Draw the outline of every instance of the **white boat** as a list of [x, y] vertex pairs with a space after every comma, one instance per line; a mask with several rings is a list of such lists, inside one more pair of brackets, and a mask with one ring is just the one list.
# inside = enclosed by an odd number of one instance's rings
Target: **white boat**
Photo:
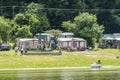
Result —
[[94, 62], [94, 63], [91, 64], [91, 69], [94, 70], [99, 70], [103, 67], [102, 66], [101, 64], [98, 64]]

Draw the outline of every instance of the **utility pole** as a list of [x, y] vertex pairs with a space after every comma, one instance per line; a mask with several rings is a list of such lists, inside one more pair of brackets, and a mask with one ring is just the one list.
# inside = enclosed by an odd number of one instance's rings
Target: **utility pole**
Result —
[[41, 34], [40, 32], [38, 38], [39, 40], [38, 44], [39, 50], [43, 51], [42, 50], [41, 42], [42, 36], [41, 38]]
[[3, 11], [2, 10], [2, 0], [1, 1], [1, 16]]
[[13, 17], [14, 19], [15, 11], [14, 13], [15, 7], [16, 6], [12, 6], [12, 10], [13, 14], [12, 13]]
[[83, 2], [83, 13], [85, 10], [85, 0], [81, 1]]

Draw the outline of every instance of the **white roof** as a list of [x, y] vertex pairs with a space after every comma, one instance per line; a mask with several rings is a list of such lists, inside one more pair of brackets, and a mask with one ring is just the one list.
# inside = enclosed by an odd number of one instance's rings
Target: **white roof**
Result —
[[41, 33], [41, 35], [50, 35], [52, 34], [45, 33]]
[[103, 40], [115, 40], [115, 38], [103, 38]]
[[44, 33], [38, 33], [35, 35], [40, 35], [38, 34], [45, 35], [50, 35], [52, 34]]
[[120, 38], [115, 38], [115, 40], [120, 40]]
[[65, 32], [65, 33], [60, 34], [62, 35], [73, 35], [73, 33], [72, 33]]
[[86, 41], [82, 38], [58, 38], [58, 41]]
[[75, 40], [82, 41], [87, 41], [85, 39], [81, 38], [73, 38], [74, 42]]
[[71, 41], [73, 39], [71, 38], [58, 38], [58, 41]]
[[120, 40], [120, 38], [103, 38], [103, 40]]
[[23, 38], [21, 39], [17, 40], [19, 41], [37, 41], [39, 39], [33, 38]]

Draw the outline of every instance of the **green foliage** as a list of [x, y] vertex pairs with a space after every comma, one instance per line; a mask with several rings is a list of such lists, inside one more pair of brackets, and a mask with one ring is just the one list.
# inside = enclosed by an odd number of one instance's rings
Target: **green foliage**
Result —
[[90, 46], [94, 47], [96, 42], [97, 44], [99, 42], [101, 38], [101, 34], [103, 33], [104, 29], [104, 27], [103, 26], [98, 24], [97, 21], [97, 19], [95, 15], [87, 13], [81, 13], [83, 14], [79, 14], [79, 15], [75, 17], [74, 21], [72, 24], [70, 21], [66, 22], [63, 22], [62, 26], [63, 24], [63, 28], [64, 27], [68, 29], [68, 31], [73, 31], [76, 36], [77, 34], [80, 38], [80, 36], [83, 37], [88, 40], [88, 42], [89, 46]]
[[34, 34], [35, 33], [37, 29], [36, 28], [39, 23], [39, 21], [36, 17], [36, 16], [29, 14], [20, 13], [16, 15], [14, 19], [14, 23], [15, 22], [19, 25], [20, 25], [21, 28], [23, 26], [21, 25], [26, 25], [31, 26], [30, 31]]
[[[40, 4], [36, 3], [32, 3], [28, 5], [26, 11], [22, 13], [17, 14], [14, 18], [14, 21], [19, 25], [21, 26], [19, 27], [23, 27], [23, 25], [25, 25], [30, 26], [30, 30], [29, 33], [30, 31], [33, 35], [39, 32], [42, 32], [48, 29], [49, 25], [47, 18], [45, 14], [41, 9], [43, 6]], [[25, 35], [21, 36], [23, 35], [18, 36], [21, 37], [19, 36], [24, 37], [25, 37]]]
[[14, 21], [19, 25], [29, 25], [29, 20], [31, 16], [29, 14], [19, 13], [20, 14], [16, 14], [14, 18]]
[[61, 35], [62, 31], [53, 29], [52, 30], [44, 31], [47, 33], [52, 35], [55, 39], [57, 42], [58, 37]]
[[47, 14], [50, 24], [52, 27], [53, 29], [54, 27], [52, 26], [55, 26], [56, 29], [60, 29], [62, 28], [58, 26], [61, 26], [61, 23], [66, 20], [70, 20], [71, 18], [71, 21], [73, 17], [79, 14], [77, 13], [80, 11], [70, 11], [58, 10], [61, 9], [81, 9], [85, 6], [82, 6], [85, 4], [81, 1], [83, 0], [46, 0], [48, 1], [44, 0], [39, 0], [40, 3], [44, 4], [46, 8], [59, 8], [57, 9], [52, 9], [48, 10], [50, 9], [47, 10]]
[[62, 23], [62, 25], [65, 29], [69, 31], [74, 32], [75, 28], [75, 25], [77, 24], [75, 24], [70, 21], [66, 21]]
[[120, 25], [120, 14], [115, 15], [111, 16], [114, 18], [114, 22], [119, 25]]
[[[35, 31], [36, 29], [36, 33], [45, 31], [45, 30], [49, 29], [49, 25], [50, 27], [48, 20], [46, 16], [46, 13], [42, 11], [44, 10], [40, 9], [44, 7], [40, 4], [36, 3], [32, 3], [27, 6], [27, 10], [26, 10], [25, 14], [29, 14], [33, 16], [30, 18], [30, 24], [32, 25], [32, 29], [35, 28], [36, 28]], [[34, 22], [34, 23], [33, 24], [33, 22]]]
[[[87, 11], [96, 14], [98, 19], [98, 23], [103, 25], [105, 26], [105, 30], [104, 33], [118, 33], [120, 32], [119, 29], [120, 25], [119, 25], [114, 22], [114, 18], [111, 16], [113, 15], [117, 16], [119, 14], [115, 14], [120, 12], [118, 9], [120, 9], [120, 0], [46, 0], [48, 1], [44, 0], [12, 0], [1, 0], [0, 2], [1, 6], [5, 6], [0, 8], [3, 8], [0, 11], [0, 15], [6, 17], [4, 18], [8, 18], [13, 19], [14, 15], [15, 15], [21, 12], [26, 12], [32, 14], [34, 17], [33, 13], [35, 14], [39, 13], [40, 15], [42, 11], [43, 15], [44, 13], [48, 13], [44, 15], [46, 16], [47, 14], [47, 18], [42, 18], [39, 20], [44, 21], [38, 25], [36, 26], [39, 27], [36, 32], [41, 32], [47, 30], [48, 26], [49, 23], [50, 22], [50, 26], [56, 26], [50, 28], [56, 28], [61, 30], [65, 30], [64, 29], [60, 27], [62, 22], [65, 21], [71, 20], [72, 21], [76, 15], [77, 16], [80, 12]], [[62, 9], [81, 9], [79, 10], [60, 10]], [[26, 9], [26, 6], [30, 4], [31, 2], [35, 2], [36, 3], [32, 3], [30, 7], [29, 5]], [[37, 18], [44, 17], [45, 16], [38, 16], [37, 14]], [[38, 4], [41, 3], [41, 6], [35, 5], [33, 4]], [[55, 9], [46, 9], [48, 8], [57, 8]], [[46, 26], [43, 22], [47, 23], [47, 25]], [[40, 29], [40, 24], [41, 24], [42, 27]], [[33, 31], [32, 31], [33, 35], [35, 32]], [[47, 22], [45, 22], [47, 20], [47, 21], [49, 20], [49, 22]], [[41, 9], [44, 8], [45, 6], [45, 9]], [[42, 6], [43, 4], [44, 6], [44, 7]], [[43, 29], [45, 30], [40, 30]], [[24, 5], [25, 7], [23, 7]], [[38, 9], [39, 7], [39, 11]], [[29, 8], [29, 12], [28, 10]], [[85, 9], [87, 10], [84, 10]], [[94, 10], [95, 9], [97, 10]], [[111, 10], [112, 9], [114, 10]], [[115, 10], [116, 9], [118, 10]]]
[[21, 28], [18, 28], [17, 36], [21, 38], [25, 38], [33, 36], [32, 35], [32, 33], [30, 31], [30, 26], [23, 25]]
[[11, 21], [8, 19], [3, 18], [5, 17], [0, 17], [0, 37], [1, 41], [6, 42], [8, 42], [10, 40], [12, 29], [13, 31], [13, 27], [11, 27]]

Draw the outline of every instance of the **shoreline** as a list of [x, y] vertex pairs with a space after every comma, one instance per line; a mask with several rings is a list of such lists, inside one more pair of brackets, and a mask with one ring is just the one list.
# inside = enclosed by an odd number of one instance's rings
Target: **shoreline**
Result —
[[[24, 70], [54, 70], [67, 69], [65, 70], [74, 69], [91, 69], [91, 67], [83, 66], [81, 67], [57, 67], [43, 68], [0, 68], [0, 71], [6, 71], [11, 70], [11, 71]], [[120, 66], [102, 66], [102, 69], [120, 69]]]

